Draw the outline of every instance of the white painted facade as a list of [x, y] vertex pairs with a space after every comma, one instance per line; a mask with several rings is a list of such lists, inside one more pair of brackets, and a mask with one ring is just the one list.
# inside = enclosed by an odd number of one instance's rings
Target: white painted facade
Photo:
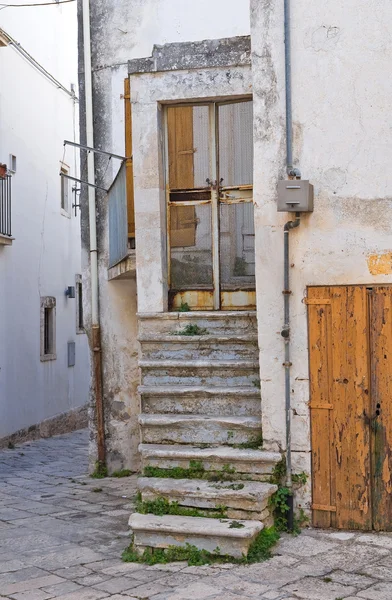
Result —
[[[386, 27], [392, 16], [392, 6], [385, 0], [359, 3], [351, 0], [343, 4], [336, 2], [326, 4], [295, 2], [292, 12], [292, 49], [294, 156], [295, 165], [300, 167], [303, 179], [309, 179], [315, 187], [314, 213], [302, 216], [300, 227], [290, 233], [291, 290], [292, 376], [291, 382], [293, 467], [298, 472], [310, 472], [310, 436], [307, 310], [304, 300], [307, 286], [326, 285], [382, 284], [392, 282], [392, 264], [389, 258], [392, 246], [392, 178], [389, 166], [392, 152], [389, 142], [391, 127], [390, 101], [392, 84], [387, 74], [392, 57], [391, 34]], [[285, 177], [285, 128], [283, 3], [261, 2], [254, 0], [251, 4], [252, 63], [255, 124], [255, 170], [254, 174], [255, 208], [257, 300], [262, 398], [263, 432], [266, 448], [285, 447], [283, 343], [280, 334], [283, 321], [283, 225], [291, 216], [276, 210], [277, 180]]]
[[[97, 141], [114, 152], [124, 153], [124, 106], [121, 98], [128, 60], [151, 56], [153, 45], [251, 35], [252, 51], [252, 72], [244, 67], [242, 77], [229, 87], [219, 69], [131, 75], [135, 185], [137, 285], [138, 311], [167, 311], [167, 266], [165, 202], [162, 172], [162, 127], [159, 102], [202, 99], [254, 93], [254, 195], [256, 246], [257, 311], [259, 335], [262, 413], [265, 449], [285, 451], [284, 344], [281, 335], [283, 323], [283, 226], [291, 215], [277, 212], [277, 181], [286, 177], [285, 134], [284, 21], [283, 2], [252, 0], [249, 6], [246, 0], [198, 2], [162, 1], [124, 2], [100, 0], [92, 11], [94, 92], [105, 119], [96, 129]], [[392, 16], [392, 6], [385, 0], [334, 2], [309, 4], [301, 0], [292, 4], [292, 58], [294, 137], [294, 159], [304, 179], [309, 179], [315, 187], [314, 213], [301, 216], [301, 226], [290, 233], [292, 366], [292, 443], [294, 472], [310, 472], [310, 437], [307, 315], [304, 301], [307, 286], [392, 283], [392, 216], [390, 116], [391, 81], [388, 75], [391, 58], [391, 33], [387, 26]], [[110, 419], [111, 448], [130, 469], [136, 462], [138, 401], [134, 394], [138, 376], [135, 366], [137, 352], [135, 303], [136, 287], [135, 281], [107, 282], [107, 236], [102, 238], [100, 261], [100, 286], [102, 326], [109, 354], [117, 351], [117, 366], [108, 366], [108, 396], [121, 404], [130, 424], [124, 431], [124, 420]], [[304, 506], [310, 508], [309, 482], [303, 496]], [[116, 371], [131, 374], [132, 382], [117, 377]], [[124, 313], [124, 296], [132, 310]], [[109, 231], [104, 216], [101, 228]]]
[[[128, 75], [128, 60], [150, 56], [154, 44], [194, 41], [246, 35], [250, 34], [249, 6], [246, 0], [201, 0], [197, 2], [174, 0], [153, 0], [120, 2], [116, 0], [94, 0], [90, 5], [90, 11], [94, 108], [94, 141], [96, 146], [121, 155], [125, 153], [124, 108], [124, 80]], [[137, 339], [137, 311], [141, 306], [145, 307], [142, 279], [148, 279], [147, 274], [141, 274], [139, 253], [139, 282], [137, 287], [135, 271], [124, 278], [108, 281], [108, 231], [107, 197], [103, 194], [97, 194], [97, 205], [99, 214], [98, 227], [99, 295], [103, 361], [103, 386], [105, 409], [107, 463], [110, 471], [126, 468], [137, 470], [140, 463], [138, 448], [140, 440], [138, 417], [141, 403], [136, 391], [140, 380], [138, 365], [139, 345]], [[82, 213], [82, 260], [84, 281], [89, 281], [89, 249], [87, 216]], [[114, 161], [107, 168], [107, 160], [102, 160], [97, 169], [97, 177], [108, 189], [117, 173], [118, 162]], [[165, 235], [163, 229], [154, 246], [154, 253], [164, 260], [161, 242]], [[150, 301], [163, 308], [162, 285], [155, 296], [154, 290]], [[93, 469], [96, 459], [96, 444], [92, 442], [89, 462]], [[163, 272], [163, 263], [158, 266], [151, 261], [153, 270], [158, 269], [160, 279]], [[158, 166], [155, 146], [155, 151], [151, 158], [154, 166]], [[156, 112], [148, 128], [157, 123]], [[154, 143], [157, 144], [158, 130], [153, 132]], [[141, 218], [142, 202], [137, 209]], [[135, 154], [135, 162], [142, 159]], [[155, 203], [155, 211], [161, 208]], [[139, 228], [139, 240], [143, 234]], [[161, 227], [165, 227], [163, 218]]]
[[[10, 165], [10, 153], [16, 157], [16, 171], [12, 176], [12, 245], [0, 245], [0, 439], [16, 432], [86, 405], [88, 401], [89, 361], [86, 335], [77, 330], [76, 300], [65, 297], [65, 288], [75, 285], [75, 277], [81, 273], [80, 218], [72, 209], [74, 198], [71, 189], [74, 184], [69, 182], [68, 211], [61, 209], [61, 186], [59, 173], [62, 162], [66, 164], [70, 175], [79, 177], [79, 157], [70, 146], [63, 155], [63, 140], [78, 140], [78, 104], [71, 94], [61, 90], [10, 44], [0, 47], [0, 162]], [[0, 28], [27, 51], [32, 57], [69, 91], [74, 83], [77, 96], [77, 30], [76, 7], [72, 3], [58, 6], [0, 9]], [[56, 299], [56, 360], [40, 360], [40, 300], [47, 295]], [[76, 365], [68, 368], [68, 342], [76, 342]]]

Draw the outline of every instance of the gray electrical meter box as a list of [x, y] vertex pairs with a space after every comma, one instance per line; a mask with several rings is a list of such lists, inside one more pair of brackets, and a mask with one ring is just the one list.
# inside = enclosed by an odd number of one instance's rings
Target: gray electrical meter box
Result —
[[280, 180], [278, 183], [278, 197], [277, 208], [278, 212], [313, 212], [313, 186], [309, 181], [305, 180], [294, 179], [292, 180]]

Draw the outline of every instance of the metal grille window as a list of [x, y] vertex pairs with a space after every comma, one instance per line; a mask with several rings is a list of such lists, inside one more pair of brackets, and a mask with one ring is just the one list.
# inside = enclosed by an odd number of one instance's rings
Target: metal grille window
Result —
[[53, 297], [43, 297], [41, 300], [41, 336], [40, 334], [41, 342], [41, 349], [40, 354], [41, 361], [54, 360], [56, 359], [56, 299]]
[[83, 294], [82, 275], [76, 275], [75, 280], [76, 302], [76, 334], [85, 333], [84, 323], [83, 304]]
[[11, 237], [11, 176], [5, 174], [4, 178], [0, 177], [0, 235]]
[[[61, 177], [61, 209], [68, 213], [69, 211], [69, 180], [65, 177]], [[61, 171], [64, 175], [68, 175], [69, 173], [68, 169], [64, 167], [61, 167]]]

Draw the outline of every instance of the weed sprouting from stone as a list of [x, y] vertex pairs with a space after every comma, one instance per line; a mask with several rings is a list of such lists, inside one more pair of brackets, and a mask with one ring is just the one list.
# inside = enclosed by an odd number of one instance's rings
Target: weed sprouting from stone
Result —
[[95, 465], [95, 469], [94, 469], [93, 473], [91, 473], [90, 477], [96, 479], [102, 479], [107, 477], [108, 475], [108, 470], [106, 466], [103, 462], [99, 461], [97, 461]]
[[247, 555], [239, 559], [228, 555], [220, 555], [220, 548], [217, 547], [212, 553], [205, 550], [200, 550], [196, 547], [188, 543], [183, 546], [170, 546], [166, 549], [161, 549], [147, 548], [141, 556], [136, 552], [132, 542], [129, 547], [124, 550], [122, 554], [122, 560], [125, 562], [137, 562], [152, 565], [160, 563], [164, 564], [177, 561], [187, 561], [189, 566], [199, 566], [207, 564], [218, 563], [250, 564], [267, 560], [271, 557], [271, 548], [275, 545], [279, 538], [279, 534], [273, 526], [260, 532], [250, 547]]
[[229, 528], [233, 529], [234, 528], [240, 529], [245, 527], [245, 525], [235, 520], [234, 520], [230, 522]]
[[214, 509], [208, 510], [203, 510], [181, 506], [176, 501], [172, 502], [169, 501], [165, 498], [161, 497], [151, 500], [142, 501], [139, 495], [136, 504], [136, 511], [142, 514], [153, 514], [158, 516], [169, 515], [177, 515], [191, 517], [216, 518], [227, 518], [227, 508], [223, 506], [218, 506]]
[[173, 335], [182, 336], [198, 336], [207, 335], [209, 331], [205, 328], [200, 327], [196, 324], [188, 324], [181, 330], [177, 332], [174, 332]]
[[184, 302], [181, 302], [181, 304], [178, 310], [178, 312], [190, 312], [190, 308], [188, 303]]
[[112, 473], [111, 477], [118, 478], [129, 477], [132, 473], [132, 471], [128, 469], [122, 469]]

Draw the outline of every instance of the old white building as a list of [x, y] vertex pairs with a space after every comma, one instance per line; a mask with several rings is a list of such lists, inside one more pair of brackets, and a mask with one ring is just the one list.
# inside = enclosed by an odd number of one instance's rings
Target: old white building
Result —
[[[87, 340], [83, 325], [79, 210], [71, 206], [79, 201], [73, 191], [74, 183], [59, 176], [60, 170], [77, 178], [79, 171], [79, 157], [71, 148], [63, 149], [64, 139], [78, 140], [77, 57], [77, 31], [76, 6], [71, 3], [44, 7], [13, 7], [0, 9], [0, 163], [7, 165], [7, 174], [0, 182], [0, 443], [62, 432], [86, 423], [86, 406], [88, 399], [89, 365]], [[65, 296], [68, 285], [76, 289], [76, 298]]]
[[[124, 2], [79, 0], [79, 16], [85, 37], [91, 34], [91, 46], [80, 39], [81, 82], [87, 103], [82, 105], [81, 133], [90, 145], [125, 157], [120, 170], [103, 157], [85, 175], [110, 192], [97, 191], [89, 206], [96, 209], [99, 306], [92, 321], [101, 338], [102, 378], [96, 378], [97, 442], [91, 457], [104, 459], [110, 469], [144, 467], [139, 486], [144, 499], [161, 497], [206, 510], [225, 504], [229, 517], [246, 519], [242, 533], [229, 532], [227, 523], [205, 535], [206, 524], [191, 518], [181, 520], [133, 514], [130, 522], [137, 547], [171, 544], [174, 539], [190, 540], [209, 549], [228, 547], [240, 556], [261, 523], [271, 521], [265, 504], [275, 488], [267, 482], [282, 456], [288, 469], [282, 481], [294, 489], [295, 506], [304, 509], [316, 526], [390, 530], [392, 511], [391, 407], [392, 321], [391, 181], [388, 137], [390, 126], [388, 62], [391, 58], [390, 32], [385, 24], [392, 15], [387, 1], [359, 3], [292, 3], [288, 0], [184, 2]], [[223, 470], [252, 481], [243, 485], [244, 492], [214, 491], [204, 477]], [[87, 203], [83, 202], [83, 247], [86, 258], [90, 253]], [[182, 482], [159, 476], [173, 467], [184, 468]], [[191, 469], [196, 469], [202, 482], [193, 483]], [[95, 276], [90, 287], [97, 294]], [[86, 278], [92, 274], [86, 260]]]

